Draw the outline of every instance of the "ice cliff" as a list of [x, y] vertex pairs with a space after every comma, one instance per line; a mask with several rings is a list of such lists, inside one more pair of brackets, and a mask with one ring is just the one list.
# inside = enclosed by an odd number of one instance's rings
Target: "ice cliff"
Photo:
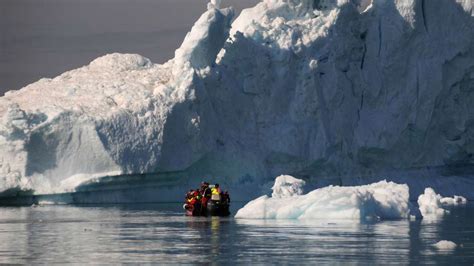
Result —
[[188, 184], [209, 176], [223, 184], [243, 191], [262, 187], [276, 176], [287, 172], [311, 184], [335, 184], [369, 183], [370, 178], [402, 179], [410, 185], [422, 187], [427, 183], [439, 189], [473, 198], [474, 150], [474, 23], [472, 2], [467, 0], [265, 0], [252, 8], [244, 10], [233, 22], [233, 9], [219, 9], [220, 1], [212, 1], [176, 51], [173, 59], [162, 65], [154, 64], [140, 55], [111, 54], [98, 58], [88, 65], [51, 79], [43, 79], [20, 90], [10, 92], [0, 99], [0, 190], [6, 195], [12, 191], [29, 191], [37, 194], [75, 191], [78, 187], [107, 180], [111, 184], [128, 176], [135, 186], [144, 180], [159, 185], [161, 179], [169, 186]]

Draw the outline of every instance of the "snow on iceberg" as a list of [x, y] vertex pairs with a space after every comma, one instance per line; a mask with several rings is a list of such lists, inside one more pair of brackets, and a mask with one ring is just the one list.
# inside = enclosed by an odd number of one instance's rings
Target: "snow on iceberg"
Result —
[[273, 188], [276, 192], [277, 197], [262, 196], [248, 203], [236, 213], [235, 218], [260, 219], [355, 219], [363, 220], [368, 219], [393, 219], [408, 218], [410, 213], [409, 205], [409, 189], [407, 185], [397, 184], [391, 182], [381, 181], [370, 185], [350, 187], [339, 187], [331, 186], [317, 189], [306, 194], [300, 195], [296, 193], [283, 197], [277, 192], [281, 190], [281, 184], [284, 187], [291, 187], [288, 182], [291, 181], [297, 186], [301, 184], [302, 180], [286, 176], [281, 176], [276, 179], [275, 184]]
[[[143, 56], [131, 54], [113, 54], [100, 57], [84, 67], [70, 71], [52, 79], [44, 79], [0, 97], [0, 192], [18, 189], [38, 193], [60, 193], [88, 182], [101, 182], [100, 175], [129, 175], [134, 181], [139, 173], [171, 183], [170, 173], [174, 173], [174, 188], [188, 183], [190, 178], [216, 177], [220, 183], [228, 182], [238, 189], [234, 194], [245, 194], [244, 188], [261, 186], [282, 172], [305, 178], [307, 184], [321, 182], [344, 184], [360, 176], [363, 184], [371, 177], [414, 170], [444, 177], [442, 183], [455, 175], [454, 181], [445, 186], [459, 194], [474, 196], [474, 155], [474, 86], [474, 25], [470, 0], [432, 1], [404, 0], [372, 1], [332, 0], [263, 0], [253, 8], [245, 9], [233, 23], [233, 9], [218, 9], [221, 1], [213, 0], [185, 38], [174, 58], [162, 65], [153, 64]], [[352, 189], [356, 202], [377, 206], [368, 190]], [[405, 182], [422, 187], [434, 183], [431, 178], [410, 178]], [[331, 188], [326, 193], [334, 193], [341, 188]]]
[[[53, 79], [43, 79], [19, 91], [8, 93], [0, 99], [0, 113], [4, 113], [3, 123], [0, 127], [0, 171], [3, 177], [26, 178], [26, 182], [15, 184], [15, 180], [1, 184], [3, 191], [16, 185], [42, 193], [61, 192], [59, 186], [62, 181], [76, 175], [90, 175], [113, 172], [117, 173], [140, 172], [153, 166], [157, 158], [152, 153], [159, 153], [159, 136], [154, 130], [161, 128], [168, 106], [158, 97], [150, 97], [154, 94], [153, 87], [162, 82], [167, 68], [151, 64], [149, 60], [139, 55], [111, 54], [94, 60], [89, 66], [67, 72]], [[145, 157], [144, 153], [151, 155]]]
[[418, 201], [419, 209], [424, 218], [430, 218], [434, 218], [433, 219], [441, 217], [446, 214], [450, 212], [444, 207], [451, 206], [455, 206], [465, 204], [467, 203], [467, 199], [461, 196], [447, 197], [443, 197], [435, 192], [432, 188], [426, 188], [423, 194], [418, 197]]

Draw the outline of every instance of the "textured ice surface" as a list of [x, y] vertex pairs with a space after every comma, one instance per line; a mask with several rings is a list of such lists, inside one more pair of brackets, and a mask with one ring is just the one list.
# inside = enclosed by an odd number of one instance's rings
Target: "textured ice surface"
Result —
[[[457, 194], [473, 197], [474, 149], [474, 28], [471, 1], [380, 0], [372, 1], [326, 0], [266, 0], [245, 11], [231, 24], [233, 9], [216, 9], [221, 1], [212, 1], [176, 51], [175, 58], [162, 65], [156, 65], [140, 55], [112, 54], [98, 58], [86, 66], [65, 73], [52, 79], [43, 79], [20, 90], [10, 92], [0, 99], [0, 191], [18, 189], [46, 193], [60, 192], [88, 181], [99, 180], [98, 175], [133, 174], [155, 174], [159, 178], [170, 173], [181, 173], [183, 185], [190, 178], [215, 177], [241, 190], [250, 187], [257, 189], [282, 172], [304, 178], [307, 183], [332, 184], [368, 183], [369, 179], [390, 173], [395, 180], [400, 173], [413, 171], [415, 175], [399, 177], [411, 186], [422, 189], [429, 183]], [[356, 199], [363, 200], [368, 194], [355, 191]]]
[[[303, 195], [294, 194], [286, 197], [282, 197], [277, 193], [277, 197], [273, 197], [263, 196], [251, 201], [238, 211], [235, 218], [260, 219], [357, 219], [361, 220], [370, 219], [393, 219], [408, 218], [410, 213], [409, 205], [409, 189], [407, 185], [397, 184], [390, 182], [382, 181], [370, 185], [350, 187], [339, 187], [331, 186], [315, 190]], [[279, 191], [282, 177], [278, 177], [275, 182], [273, 189]], [[293, 183], [298, 186], [303, 181], [293, 178]], [[286, 177], [285, 187], [289, 187], [288, 182], [290, 180]]]
[[272, 194], [272, 198], [281, 198], [290, 197], [303, 194], [303, 186], [305, 185], [305, 181], [298, 179], [288, 175], [281, 175], [276, 178], [274, 184], [272, 188], [273, 193]]

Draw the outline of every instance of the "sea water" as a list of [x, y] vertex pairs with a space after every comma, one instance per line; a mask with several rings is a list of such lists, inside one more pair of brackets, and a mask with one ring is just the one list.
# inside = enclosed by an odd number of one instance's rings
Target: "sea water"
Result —
[[[185, 217], [180, 203], [162, 204], [109, 205], [93, 206], [55, 205], [31, 207], [0, 207], [0, 263], [174, 263], [206, 263], [213, 262], [222, 264], [277, 263], [344, 263], [370, 264], [447, 263], [457, 265], [474, 263], [474, 204], [452, 209], [442, 220], [399, 220], [364, 223], [348, 220], [335, 221], [251, 220], [235, 219], [231, 217]], [[441, 240], [450, 240], [458, 245], [454, 250], [440, 251], [432, 245]], [[244, 204], [233, 202], [233, 213]]]

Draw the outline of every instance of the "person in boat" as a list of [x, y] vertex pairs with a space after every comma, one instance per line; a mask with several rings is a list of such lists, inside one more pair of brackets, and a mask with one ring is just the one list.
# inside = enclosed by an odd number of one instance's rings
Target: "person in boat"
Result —
[[211, 189], [211, 201], [209, 201], [207, 208], [211, 215], [216, 216], [227, 216], [230, 214], [229, 209], [229, 202], [230, 198], [228, 196], [228, 191], [226, 196], [226, 193], [222, 193], [221, 189], [219, 185], [220, 184], [215, 184]]
[[189, 211], [194, 214], [198, 214], [200, 213], [202, 208], [201, 201], [201, 196], [199, 192], [199, 189], [195, 190], [191, 190], [187, 193], [186, 200], [185, 208], [188, 212]]
[[201, 185], [200, 192], [203, 197], [206, 197], [207, 194], [211, 194], [210, 193], [209, 183], [207, 182], [202, 182]]
[[205, 182], [202, 182], [201, 185], [200, 194], [201, 192], [201, 215], [206, 215], [207, 213], [207, 203], [210, 198], [211, 198], [211, 190], [209, 187], [209, 183]]
[[211, 195], [212, 193], [211, 198], [213, 200], [220, 200], [221, 188], [220, 190], [219, 184], [215, 184], [214, 187], [211, 188]]
[[194, 209], [194, 205], [196, 200], [194, 196], [195, 195], [195, 191], [191, 189], [186, 193], [185, 202], [185, 208], [186, 210], [190, 210]]
[[187, 202], [190, 196], [191, 191], [190, 189], [187, 193], [186, 191], [185, 198], [185, 202]]
[[226, 192], [222, 193], [221, 198], [222, 202], [227, 203], [225, 204], [230, 204], [230, 197], [228, 191], [224, 191]]
[[194, 196], [196, 200], [195, 204], [194, 205], [197, 212], [197, 213], [201, 213], [201, 211], [203, 207], [202, 203], [201, 205], [202, 196], [199, 189], [196, 189], [194, 195]]
[[204, 197], [207, 197], [209, 199], [211, 196], [212, 192], [210, 186], [208, 182], [205, 182], [206, 187], [204, 191]]
[[192, 190], [189, 190], [186, 194], [185, 199], [185, 203], [187, 203], [187, 204], [191, 202], [192, 198], [193, 198], [194, 190], [190, 189]]

